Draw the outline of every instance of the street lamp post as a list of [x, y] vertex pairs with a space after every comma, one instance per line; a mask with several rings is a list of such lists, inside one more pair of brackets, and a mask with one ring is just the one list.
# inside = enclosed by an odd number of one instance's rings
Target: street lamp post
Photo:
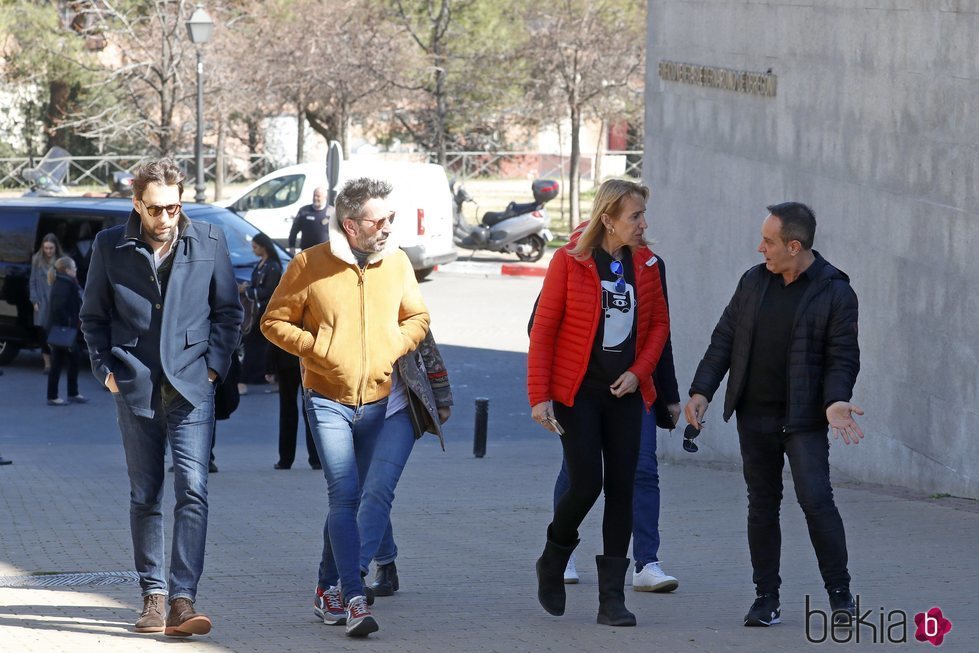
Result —
[[210, 40], [213, 32], [214, 23], [201, 4], [197, 4], [196, 9], [186, 23], [188, 34], [191, 41], [197, 48], [196, 74], [197, 78], [197, 124], [195, 144], [195, 163], [196, 171], [195, 202], [201, 203], [205, 201], [205, 194], [206, 188], [204, 178], [203, 151], [203, 122], [204, 118], [203, 99], [203, 51], [202, 46]]

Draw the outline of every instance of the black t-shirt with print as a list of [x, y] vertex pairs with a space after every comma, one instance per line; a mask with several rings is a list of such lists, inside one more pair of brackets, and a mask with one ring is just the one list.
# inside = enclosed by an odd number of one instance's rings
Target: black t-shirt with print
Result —
[[600, 300], [602, 309], [583, 385], [593, 388], [606, 389], [634, 363], [636, 352], [636, 292], [631, 253], [628, 247], [623, 247], [621, 261], [625, 283], [624, 292], [616, 292], [615, 288], [618, 277], [611, 269], [613, 258], [601, 248], [595, 248], [593, 256], [600, 280], [601, 294]]

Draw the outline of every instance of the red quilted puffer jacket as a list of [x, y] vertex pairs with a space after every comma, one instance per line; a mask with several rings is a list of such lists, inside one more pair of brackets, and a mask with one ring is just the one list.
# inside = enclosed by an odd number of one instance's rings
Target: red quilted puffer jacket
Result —
[[[576, 239], [556, 252], [548, 268], [531, 332], [528, 360], [528, 394], [531, 407], [549, 399], [571, 406], [585, 376], [601, 313], [600, 279], [593, 258], [579, 261], [568, 253]], [[637, 329], [636, 358], [629, 371], [637, 376], [641, 393], [648, 411], [657, 396], [651, 377], [669, 334], [669, 316], [662, 289], [656, 256], [645, 246], [632, 251], [632, 260], [637, 290]]]

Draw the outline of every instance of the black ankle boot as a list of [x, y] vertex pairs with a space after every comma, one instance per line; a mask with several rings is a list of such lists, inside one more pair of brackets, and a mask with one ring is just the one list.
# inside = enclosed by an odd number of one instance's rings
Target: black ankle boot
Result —
[[394, 561], [387, 564], [377, 566], [375, 578], [371, 586], [374, 592], [375, 596], [383, 597], [392, 596], [399, 588], [399, 581], [396, 566]]
[[630, 559], [599, 555], [596, 558], [599, 587], [599, 609], [597, 619], [598, 624], [614, 626], [636, 626], [636, 620], [635, 615], [627, 610], [624, 603], [624, 586], [625, 576], [630, 564]]
[[361, 582], [363, 590], [363, 594], [365, 598], [368, 605], [373, 605], [375, 599], [375, 595], [374, 591], [371, 586], [368, 586], [365, 581], [367, 573], [362, 571], [361, 576]]
[[546, 544], [543, 552], [536, 564], [538, 583], [538, 599], [543, 608], [550, 614], [557, 616], [564, 615], [566, 596], [563, 575], [569, 559], [580, 540], [576, 540], [569, 546], [558, 544], [552, 539], [550, 526], [548, 527]]

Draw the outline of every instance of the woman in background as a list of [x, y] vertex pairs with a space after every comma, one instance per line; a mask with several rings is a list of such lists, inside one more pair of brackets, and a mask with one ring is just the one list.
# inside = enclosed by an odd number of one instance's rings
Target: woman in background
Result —
[[44, 363], [43, 373], [48, 373], [51, 367], [51, 351], [46, 342], [44, 327], [48, 322], [49, 298], [51, 286], [48, 281], [49, 272], [53, 269], [55, 261], [63, 256], [62, 248], [58, 239], [53, 233], [48, 233], [42, 239], [40, 248], [35, 253], [32, 258], [29, 285], [30, 300], [34, 309], [34, 325], [38, 332], [38, 338], [41, 343], [42, 355]]
[[[82, 302], [81, 288], [77, 281], [77, 270], [75, 262], [69, 257], [62, 257], [57, 259], [47, 275], [51, 287], [48, 305], [48, 319], [44, 330], [49, 333], [53, 327], [80, 328], [79, 314]], [[70, 347], [50, 345], [51, 366], [48, 377], [47, 398], [48, 405], [63, 406], [70, 402], [77, 403], [86, 403], [87, 399], [80, 394], [78, 388], [79, 347], [77, 342]], [[68, 401], [60, 398], [58, 394], [62, 366], [67, 366], [67, 393]]]
[[247, 384], [264, 384], [266, 380], [268, 342], [258, 328], [258, 323], [282, 275], [282, 265], [272, 240], [265, 233], [257, 233], [252, 240], [252, 250], [259, 259], [254, 268], [250, 283], [243, 284], [240, 288], [248, 298], [255, 302], [254, 317], [250, 331], [243, 337], [244, 351], [241, 380], [239, 387], [240, 394], [247, 394]]

